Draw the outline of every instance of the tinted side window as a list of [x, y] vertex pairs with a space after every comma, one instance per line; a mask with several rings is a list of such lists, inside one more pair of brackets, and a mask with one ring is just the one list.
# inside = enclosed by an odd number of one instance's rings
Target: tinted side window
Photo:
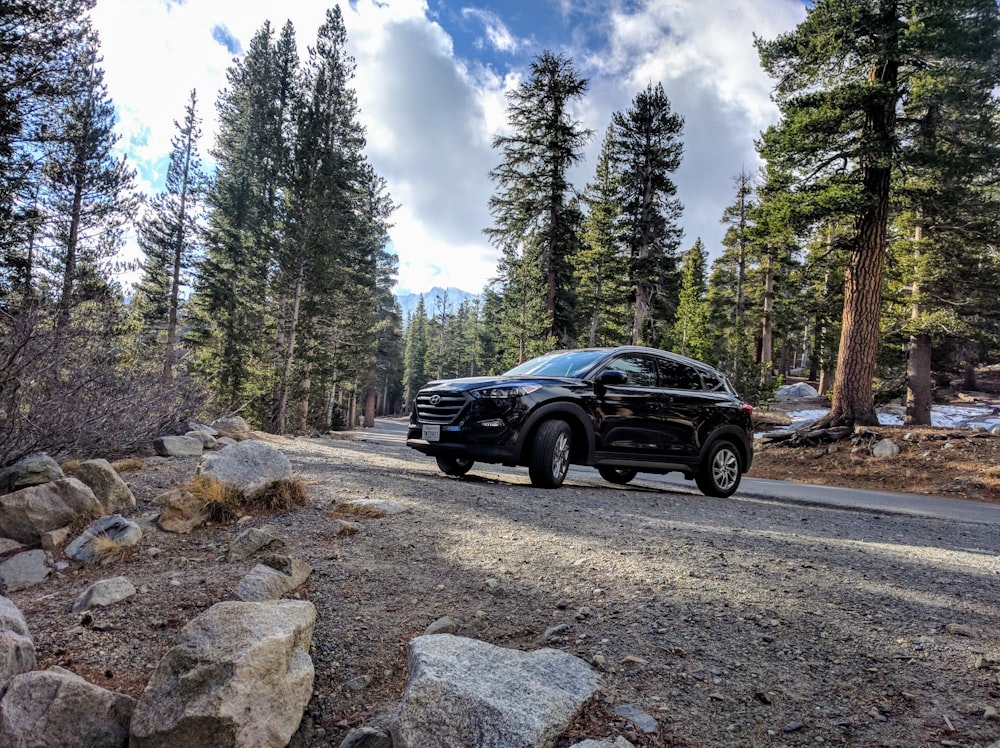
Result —
[[711, 391], [723, 390], [725, 389], [722, 378], [717, 373], [707, 370], [701, 370], [702, 377], [705, 389]]
[[661, 386], [668, 389], [700, 390], [703, 388], [701, 378], [697, 370], [685, 364], [668, 360], [660, 360], [660, 376]]
[[634, 355], [626, 355], [613, 361], [607, 368], [623, 372], [627, 377], [627, 384], [634, 386], [656, 387], [657, 381], [656, 365], [653, 360], [644, 356]]

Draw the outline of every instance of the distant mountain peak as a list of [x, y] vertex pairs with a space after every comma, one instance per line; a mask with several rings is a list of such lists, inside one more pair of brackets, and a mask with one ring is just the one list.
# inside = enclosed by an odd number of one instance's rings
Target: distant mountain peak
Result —
[[408, 318], [416, 310], [420, 297], [424, 298], [425, 311], [428, 317], [434, 314], [437, 303], [446, 302], [449, 312], [454, 313], [463, 302], [477, 298], [478, 294], [472, 293], [453, 287], [444, 288], [436, 286], [422, 293], [408, 293], [396, 294], [396, 298], [400, 305], [404, 324]]

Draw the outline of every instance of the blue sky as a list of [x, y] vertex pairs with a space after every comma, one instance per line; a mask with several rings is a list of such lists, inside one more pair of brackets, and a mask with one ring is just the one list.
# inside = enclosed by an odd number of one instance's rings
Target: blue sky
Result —
[[[477, 293], [495, 272], [497, 255], [481, 232], [491, 224], [487, 204], [494, 187], [487, 174], [498, 162], [490, 140], [506, 128], [505, 93], [529, 76], [531, 61], [545, 49], [566, 55], [591, 85], [575, 114], [595, 135], [572, 179], [578, 190], [591, 181], [601, 140], [613, 113], [627, 109], [636, 94], [650, 83], [662, 83], [675, 111], [685, 117], [684, 160], [675, 177], [683, 209], [684, 249], [701, 236], [711, 254], [718, 253], [723, 232], [719, 216], [734, 197], [733, 178], [742, 170], [758, 167], [752, 141], [778, 114], [769, 99], [771, 83], [759, 69], [752, 35], [770, 38], [795, 26], [806, 14], [801, 0], [542, 0], [466, 2], [447, 0], [358, 0], [340, 4], [357, 68], [355, 85], [368, 138], [367, 154], [400, 208], [393, 217], [392, 246], [400, 260], [399, 291], [424, 292], [435, 286], [451, 286]], [[225, 83], [225, 70], [267, 19], [277, 28], [292, 20], [303, 58], [330, 4], [309, 0], [98, 0], [93, 16], [101, 36], [107, 85], [119, 111], [122, 146], [139, 172], [140, 187], [150, 195], [161, 187], [175, 119], [180, 119], [190, 89], [197, 89], [204, 132], [200, 150], [206, 158], [215, 134], [215, 99]]]

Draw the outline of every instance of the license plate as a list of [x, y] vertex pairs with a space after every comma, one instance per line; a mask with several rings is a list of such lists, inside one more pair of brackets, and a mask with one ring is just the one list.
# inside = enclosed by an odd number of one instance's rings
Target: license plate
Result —
[[440, 441], [440, 425], [422, 425], [422, 438], [427, 441]]

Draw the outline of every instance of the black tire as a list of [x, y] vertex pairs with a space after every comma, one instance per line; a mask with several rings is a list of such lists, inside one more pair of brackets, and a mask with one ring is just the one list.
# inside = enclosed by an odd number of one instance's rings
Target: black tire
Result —
[[720, 440], [712, 445], [700, 472], [694, 477], [698, 487], [705, 495], [714, 497], [725, 498], [731, 496], [737, 489], [740, 483], [742, 475], [742, 465], [740, 455], [736, 447], [730, 442], [726, 440]]
[[624, 485], [630, 482], [636, 476], [638, 471], [634, 469], [621, 467], [599, 467], [598, 470], [600, 475], [606, 480], [612, 483], [620, 485]]
[[439, 456], [435, 459], [440, 470], [447, 475], [452, 476], [462, 476], [469, 472], [474, 463], [473, 459], [461, 457]]
[[529, 459], [529, 473], [532, 485], [542, 488], [557, 488], [563, 483], [570, 463], [571, 447], [571, 433], [569, 425], [563, 421], [554, 419], [543, 422], [536, 432]]

